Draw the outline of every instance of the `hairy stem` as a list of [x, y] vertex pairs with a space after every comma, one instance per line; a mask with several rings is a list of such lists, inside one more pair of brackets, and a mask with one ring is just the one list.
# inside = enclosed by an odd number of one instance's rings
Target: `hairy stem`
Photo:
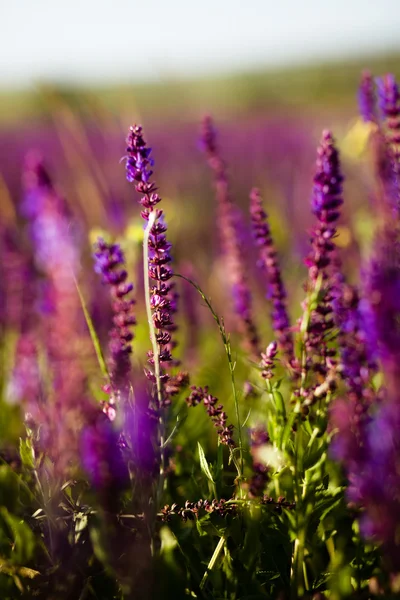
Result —
[[145, 290], [145, 301], [147, 317], [149, 326], [150, 336], [153, 351], [154, 367], [154, 373], [156, 380], [157, 395], [159, 415], [159, 424], [158, 429], [160, 448], [160, 474], [157, 497], [157, 507], [164, 487], [165, 475], [165, 425], [162, 404], [162, 386], [160, 374], [159, 347], [156, 336], [155, 326], [153, 321], [150, 301], [151, 297], [149, 277], [148, 276], [149, 254], [149, 236], [156, 219], [156, 212], [154, 211], [149, 214], [148, 223], [144, 232], [143, 249], [144, 284]]
[[241, 481], [243, 478], [243, 454], [242, 431], [239, 409], [239, 403], [238, 399], [234, 373], [235, 369], [235, 363], [233, 363], [231, 346], [229, 336], [226, 331], [223, 319], [220, 318], [214, 309], [210, 301], [205, 295], [201, 288], [193, 281], [189, 278], [180, 274], [175, 274], [175, 276], [182, 278], [194, 287], [198, 292], [206, 304], [218, 326], [222, 340], [224, 345], [229, 367], [230, 376], [236, 416], [238, 435], [238, 439], [239, 461], [235, 457], [231, 455], [238, 472], [238, 480], [240, 488], [239, 492], [241, 496]]

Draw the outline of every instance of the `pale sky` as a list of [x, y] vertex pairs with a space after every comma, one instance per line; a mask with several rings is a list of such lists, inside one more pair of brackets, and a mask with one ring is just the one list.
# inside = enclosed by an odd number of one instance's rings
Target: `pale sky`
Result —
[[156, 80], [174, 77], [182, 77], [301, 62], [316, 62], [337, 57], [356, 57], [362, 54], [400, 48], [400, 0], [247, 0], [0, 0], [0, 87], [25, 86], [44, 80], [70, 81], [78, 83], [127, 82], [144, 79]]

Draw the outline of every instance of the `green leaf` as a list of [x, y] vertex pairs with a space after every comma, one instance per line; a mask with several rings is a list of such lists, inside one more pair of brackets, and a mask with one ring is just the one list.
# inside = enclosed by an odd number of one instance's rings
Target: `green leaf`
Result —
[[12, 514], [4, 507], [0, 507], [0, 513], [6, 530], [7, 537], [10, 538], [12, 551], [9, 559], [14, 563], [19, 564], [30, 561], [33, 556], [36, 544], [35, 535], [27, 524], [18, 517]]
[[196, 525], [197, 531], [200, 536], [207, 536], [208, 534], [208, 532], [203, 528], [201, 523], [200, 520], [196, 519]]
[[199, 457], [201, 469], [205, 475], [213, 485], [215, 483], [208, 463], [203, 449], [199, 441], [198, 443], [198, 447]]
[[40, 572], [30, 568], [26, 567], [19, 567], [18, 570], [18, 575], [24, 577], [32, 579], [38, 575], [40, 575]]
[[173, 428], [167, 439], [165, 441], [163, 445], [164, 449], [169, 443], [179, 432], [182, 427], [186, 421], [188, 417], [188, 414], [186, 405], [185, 405], [184, 409], [184, 413], [182, 410], [177, 414], [176, 419], [176, 423]]
[[109, 381], [109, 375], [105, 360], [102, 351], [99, 339], [95, 330], [94, 325], [88, 310], [82, 293], [79, 285], [75, 278], [74, 279], [76, 287], [83, 311], [84, 315], [89, 331], [95, 351], [101, 371], [104, 377]]
[[19, 452], [22, 463], [24, 466], [33, 471], [35, 467], [34, 460], [34, 454], [31, 443], [29, 439], [24, 439], [20, 438], [19, 448]]

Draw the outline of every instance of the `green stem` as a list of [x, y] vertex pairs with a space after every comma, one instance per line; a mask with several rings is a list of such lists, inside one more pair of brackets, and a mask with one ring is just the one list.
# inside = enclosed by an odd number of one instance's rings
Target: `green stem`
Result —
[[303, 428], [301, 423], [299, 422], [296, 434], [295, 442], [294, 465], [294, 480], [296, 507], [296, 536], [294, 550], [291, 576], [292, 580], [292, 599], [300, 598], [304, 595], [306, 580], [304, 576], [306, 566], [304, 561], [307, 525], [307, 515], [303, 513], [305, 509], [304, 502], [307, 482], [304, 478], [303, 486], [302, 488], [303, 468]]
[[226, 533], [220, 539], [209, 562], [200, 584], [200, 590], [204, 589], [204, 587], [208, 578], [209, 574], [213, 569], [226, 542]]
[[225, 348], [229, 369], [236, 416], [238, 435], [238, 439], [239, 461], [231, 454], [234, 463], [238, 472], [239, 492], [241, 496], [242, 494], [241, 482], [243, 478], [243, 471], [244, 467], [243, 454], [242, 428], [239, 411], [239, 404], [234, 376], [235, 364], [232, 359], [232, 352], [229, 337], [227, 333], [222, 319], [218, 316], [211, 303], [199, 286], [189, 278], [180, 274], [175, 274], [175, 276], [182, 278], [194, 287], [198, 292], [209, 309], [218, 326], [223, 343]]
[[158, 406], [159, 414], [159, 424], [158, 428], [160, 447], [160, 476], [157, 497], [159, 501], [164, 487], [165, 473], [165, 427], [164, 416], [162, 410], [162, 387], [160, 373], [159, 351], [153, 319], [150, 301], [151, 297], [149, 277], [148, 276], [149, 254], [149, 236], [156, 219], [156, 212], [154, 211], [149, 214], [148, 224], [145, 229], [143, 243], [143, 261], [144, 277], [145, 299], [146, 310], [149, 327], [151, 344], [152, 344], [155, 376], [156, 380]]
[[148, 276], [149, 254], [149, 236], [156, 219], [156, 212], [154, 211], [149, 214], [148, 223], [144, 232], [143, 249], [144, 286], [145, 288], [145, 301], [147, 317], [149, 326], [151, 343], [152, 343], [153, 353], [154, 365], [159, 406], [162, 404], [162, 389], [160, 376], [159, 353], [155, 329], [153, 321], [150, 301], [151, 297], [149, 277]]

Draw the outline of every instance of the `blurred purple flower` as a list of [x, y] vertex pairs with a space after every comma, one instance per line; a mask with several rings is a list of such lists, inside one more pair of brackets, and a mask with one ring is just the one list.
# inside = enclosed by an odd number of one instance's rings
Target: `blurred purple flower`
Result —
[[[379, 106], [383, 114], [386, 119], [394, 119], [399, 117], [400, 107], [399, 105], [400, 101], [400, 96], [398, 86], [394, 74], [387, 74], [381, 78], [377, 78], [378, 95], [379, 101]], [[390, 123], [388, 123], [389, 127]]]
[[252, 314], [251, 295], [246, 276], [246, 270], [243, 260], [243, 250], [239, 240], [240, 236], [238, 230], [237, 215], [230, 195], [228, 178], [225, 164], [220, 155], [217, 143], [216, 131], [211, 117], [207, 116], [203, 119], [201, 135], [201, 145], [207, 157], [209, 165], [214, 175], [216, 195], [218, 204], [218, 225], [222, 249], [225, 256], [227, 271], [227, 278], [231, 286], [235, 309], [239, 322], [239, 328], [243, 334], [245, 342], [254, 358], [259, 359], [259, 338]]
[[382, 362], [383, 368], [391, 378], [397, 379], [400, 375], [399, 365], [400, 361], [400, 245], [397, 228], [387, 224], [376, 238], [373, 248], [373, 253], [362, 273], [364, 297], [360, 304], [365, 324], [369, 350], [372, 359], [379, 358]]
[[290, 323], [287, 310], [286, 291], [282, 278], [276, 251], [271, 234], [267, 215], [262, 206], [262, 200], [258, 189], [253, 188], [250, 195], [250, 212], [254, 236], [259, 249], [260, 264], [267, 274], [268, 288], [268, 297], [272, 303], [272, 311], [271, 315], [273, 328], [277, 335], [277, 341], [281, 350], [286, 357], [289, 363], [293, 363], [294, 359], [293, 337], [290, 328]]
[[331, 358], [335, 353], [335, 349], [329, 346], [328, 337], [331, 333], [334, 326], [332, 301], [336, 295], [341, 293], [340, 288], [341, 277], [339, 272], [338, 257], [334, 255], [335, 245], [333, 240], [336, 234], [336, 223], [340, 214], [339, 209], [343, 202], [341, 195], [343, 178], [340, 167], [339, 156], [331, 132], [325, 130], [322, 135], [317, 157], [312, 198], [312, 211], [317, 218], [317, 223], [311, 233], [311, 242], [312, 250], [305, 262], [309, 269], [308, 291], [311, 292], [319, 287], [318, 302], [316, 308], [311, 311], [306, 342], [308, 367], [324, 376], [328, 373]]
[[392, 166], [392, 175], [393, 185], [396, 192], [397, 204], [396, 209], [400, 211], [400, 92], [395, 78], [393, 74], [388, 74], [383, 77], [377, 79], [377, 83], [379, 99], [379, 105], [384, 118], [385, 130], [385, 134], [388, 146], [389, 160]]
[[376, 123], [377, 121], [376, 103], [374, 83], [373, 77], [369, 71], [365, 70], [362, 74], [361, 82], [358, 91], [358, 100], [360, 115], [365, 122], [369, 122]]
[[[92, 347], [88, 339], [82, 308], [76, 288], [75, 277], [80, 267], [80, 248], [78, 230], [71, 225], [65, 201], [59, 195], [53, 185], [41, 158], [34, 154], [28, 154], [23, 175], [24, 191], [24, 208], [29, 219], [29, 230], [31, 235], [36, 263], [43, 277], [40, 288], [42, 305], [46, 307], [46, 316], [37, 323], [35, 333], [41, 341], [47, 356], [47, 366], [52, 377], [53, 395], [51, 403], [45, 397], [46, 407], [45, 413], [46, 427], [45, 437], [49, 440], [47, 450], [49, 456], [54, 462], [58, 471], [64, 474], [77, 459], [80, 427], [85, 420], [86, 400], [86, 377], [85, 362], [92, 352]], [[39, 424], [45, 429], [43, 421]]]
[[88, 476], [92, 485], [98, 490], [103, 492], [108, 491], [117, 492], [125, 488], [129, 483], [129, 477], [127, 468], [122, 456], [118, 434], [114, 431], [112, 423], [103, 413], [99, 413], [92, 423], [86, 425], [82, 430], [80, 442], [80, 449], [82, 465]]
[[97, 273], [101, 274], [103, 283], [109, 285], [112, 300], [113, 318], [114, 326], [110, 333], [110, 380], [115, 393], [124, 391], [126, 393], [129, 387], [130, 357], [132, 350], [131, 342], [134, 338], [131, 327], [137, 323], [132, 309], [136, 301], [131, 297], [133, 285], [127, 282], [127, 273], [124, 267], [125, 261], [123, 253], [119, 245], [106, 243], [103, 239], [99, 238], [95, 246], [95, 269]]

